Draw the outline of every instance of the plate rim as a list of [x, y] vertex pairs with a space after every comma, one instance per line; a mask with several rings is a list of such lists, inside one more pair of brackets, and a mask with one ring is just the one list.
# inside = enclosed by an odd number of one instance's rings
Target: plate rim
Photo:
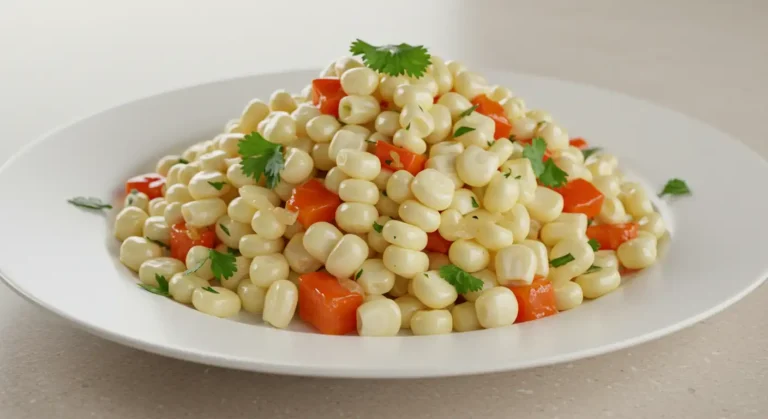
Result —
[[[496, 367], [486, 364], [474, 365], [468, 368], [453, 367], [442, 370], [426, 370], [378, 369], [358, 371], [351, 368], [337, 368], [325, 369], [310, 365], [295, 364], [250, 360], [186, 350], [169, 345], [139, 340], [108, 329], [89, 324], [65, 313], [27, 293], [18, 282], [7, 276], [0, 267], [0, 280], [18, 295], [96, 336], [137, 349], [156, 354], [203, 364], [250, 371], [302, 376], [349, 378], [404, 378], [460, 376], [526, 369], [549, 365], [554, 365], [581, 359], [593, 357], [634, 346], [663, 337], [709, 318], [731, 306], [762, 285], [768, 278], [768, 268], [764, 268], [760, 276], [727, 299], [697, 314], [653, 331], [605, 344], [564, 354], [542, 357], [518, 367], [506, 367], [502, 364]], [[169, 93], [222, 83], [229, 83], [255, 78], [284, 75], [289, 73], [308, 72], [315, 69], [302, 68], [251, 74], [211, 80], [163, 90], [152, 94], [129, 99], [59, 125], [21, 147], [0, 166], [0, 176], [21, 157], [60, 132], [80, 123], [123, 106], [155, 98]], [[480, 69], [493, 73], [501, 73], [569, 84], [584, 87], [646, 104], [673, 114], [679, 118], [695, 121], [716, 132], [732, 145], [738, 144], [740, 149], [760, 161], [765, 168], [768, 164], [764, 158], [753, 149], [730, 134], [697, 118], [660, 104], [621, 92], [582, 82], [500, 69]]]

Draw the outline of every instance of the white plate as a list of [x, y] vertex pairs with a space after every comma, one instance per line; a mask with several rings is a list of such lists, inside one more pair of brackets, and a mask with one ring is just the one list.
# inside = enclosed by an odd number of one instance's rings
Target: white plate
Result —
[[126, 178], [152, 169], [158, 157], [214, 135], [253, 97], [265, 98], [278, 87], [298, 91], [317, 73], [304, 71], [235, 79], [169, 92], [113, 108], [58, 130], [24, 149], [0, 169], [0, 229], [4, 237], [0, 259], [0, 274], [11, 287], [25, 297], [100, 336], [152, 352], [207, 364], [274, 373], [350, 377], [418, 377], [460, 375], [527, 368], [597, 355], [657, 338], [709, 317], [746, 295], [764, 280], [768, 263], [768, 223], [763, 220], [768, 208], [764, 185], [768, 172], [765, 162], [745, 147], [715, 129], [677, 113], [624, 95], [566, 82], [508, 73], [487, 73], [491, 81], [511, 87], [533, 107], [547, 109], [571, 132], [615, 153], [624, 169], [639, 174], [651, 190], [658, 190], [670, 177], [681, 177], [690, 183], [695, 195], [667, 203], [656, 201], [671, 227], [673, 238], [656, 266], [627, 281], [614, 293], [552, 317], [504, 328], [431, 337], [362, 338], [355, 336], [338, 337], [309, 333], [302, 327], [287, 331], [211, 317], [138, 288], [135, 277], [117, 261], [118, 244], [110, 232], [114, 212], [104, 216], [83, 211], [65, 203], [68, 198], [81, 195], [111, 198], [117, 205]]

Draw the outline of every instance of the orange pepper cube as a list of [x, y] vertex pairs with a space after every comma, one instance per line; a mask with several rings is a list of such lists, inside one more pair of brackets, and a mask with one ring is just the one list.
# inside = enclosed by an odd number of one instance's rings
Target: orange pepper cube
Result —
[[570, 213], [583, 213], [589, 218], [593, 218], [599, 215], [604, 199], [603, 194], [590, 182], [580, 178], [571, 181], [562, 187], [553, 189], [563, 196], [564, 202], [563, 212]]
[[318, 221], [334, 222], [337, 207], [341, 204], [341, 199], [337, 195], [325, 188], [323, 184], [315, 178], [310, 180], [294, 189], [290, 198], [286, 203], [286, 209], [291, 211], [298, 212], [298, 221], [306, 228]]
[[310, 324], [324, 334], [333, 335], [342, 335], [354, 332], [357, 328], [357, 309], [363, 302], [363, 296], [342, 286], [336, 278], [324, 272], [313, 272], [299, 276], [299, 315], [302, 320]]
[[558, 313], [555, 300], [554, 289], [550, 281], [540, 276], [536, 276], [530, 285], [509, 287], [515, 295], [518, 302], [518, 315], [516, 319], [516, 323], [526, 322], [553, 315]]

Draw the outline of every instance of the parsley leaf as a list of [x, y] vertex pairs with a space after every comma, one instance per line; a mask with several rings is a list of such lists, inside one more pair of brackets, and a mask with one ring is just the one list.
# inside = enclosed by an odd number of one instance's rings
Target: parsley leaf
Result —
[[479, 208], [479, 205], [475, 198], [476, 197], [471, 197], [471, 203], [473, 208]]
[[149, 292], [159, 295], [168, 297], [170, 296], [169, 289], [169, 284], [165, 277], [159, 274], [155, 274], [155, 278], [158, 285], [154, 286], [145, 284], [138, 284], [141, 288]]
[[582, 150], [582, 155], [583, 153], [584, 160], [586, 160], [592, 155], [597, 152], [601, 150], [602, 149], [597, 147], [595, 148], [589, 148]]
[[67, 200], [67, 202], [75, 206], [83, 208], [100, 210], [103, 209], [113, 209], [112, 205], [105, 203], [98, 198], [92, 197], [77, 197]]
[[539, 181], [545, 186], [557, 188], [563, 186], [567, 183], [567, 178], [568, 174], [557, 166], [551, 158], [544, 163], [544, 170], [539, 177]]
[[663, 197], [665, 195], [681, 196], [682, 195], [691, 195], [692, 193], [685, 181], [680, 179], [674, 178], [667, 182], [662, 191], [659, 195], [659, 197]]
[[242, 171], [245, 175], [253, 178], [258, 182], [263, 175], [266, 179], [266, 186], [270, 189], [274, 189], [280, 181], [280, 172], [285, 163], [282, 153], [283, 148], [281, 145], [272, 143], [263, 138], [258, 132], [254, 132], [244, 137], [239, 143], [239, 153], [243, 156], [242, 165]]
[[229, 229], [222, 223], [220, 223], [219, 226], [224, 233], [228, 236], [231, 236]]
[[359, 280], [359, 279], [363, 273], [363, 269], [361, 269], [356, 273], [355, 278], [355, 280]]
[[529, 159], [534, 173], [538, 178], [544, 170], [544, 164], [542, 161], [544, 154], [546, 151], [546, 143], [541, 137], [537, 137], [532, 140], [531, 144], [527, 145], [523, 148], [522, 157]]
[[551, 158], [544, 162], [542, 161], [546, 150], [546, 143], [540, 136], [533, 139], [531, 144], [524, 147], [522, 154], [524, 158], [528, 158], [531, 163], [532, 168], [539, 181], [545, 186], [550, 187], [559, 187], [567, 184], [567, 173], [558, 167]]
[[227, 183], [225, 182], [218, 182], [208, 181], [208, 183], [218, 191], [221, 191], [224, 186]]
[[462, 112], [458, 117], [459, 119], [470, 115], [479, 107], [479, 105], [475, 105]]
[[571, 262], [575, 260], [574, 256], [570, 253], [569, 253], [565, 255], [554, 259], [550, 261], [551, 266], [555, 267], [559, 267]]
[[206, 291], [209, 292], [216, 294], [218, 294], [220, 293], [211, 287], [209, 286], [207, 287], [202, 287], [200, 288]]
[[598, 266], [594, 265], [592, 265], [583, 273], [586, 274], [587, 274], [595, 272], [602, 270], [602, 268]]
[[589, 239], [588, 242], [593, 251], [597, 251], [600, 249], [600, 245], [598, 241], [595, 239]]
[[229, 253], [222, 253], [215, 250], [211, 249], [209, 253], [209, 257], [211, 261], [211, 267], [214, 277], [220, 280], [229, 278], [233, 276], [237, 269], [236, 266], [236, 257]]
[[471, 132], [475, 130], [476, 129], [471, 127], [465, 126], [461, 126], [454, 132], [453, 137], [454, 138], [460, 137], [461, 136], [467, 133]]
[[384, 227], [376, 222], [373, 223], [373, 228], [376, 232], [381, 233], [382, 233], [383, 228]]
[[170, 249], [170, 246], [158, 240], [152, 239], [148, 237], [145, 237], [145, 239], [163, 248]]
[[457, 293], [462, 294], [473, 291], [478, 291], [482, 289], [484, 285], [483, 281], [454, 265], [451, 264], [440, 267], [439, 271], [440, 276], [456, 289]]
[[181, 158], [178, 161], [178, 163], [184, 164], [188, 164], [189, 162], [188, 160]]
[[393, 76], [405, 74], [417, 78], [423, 76], [427, 68], [431, 63], [431, 56], [423, 46], [413, 46], [403, 43], [396, 45], [389, 45], [377, 46], [369, 44], [357, 38], [350, 46], [350, 51], [354, 56], [361, 55], [366, 66], [376, 71]]

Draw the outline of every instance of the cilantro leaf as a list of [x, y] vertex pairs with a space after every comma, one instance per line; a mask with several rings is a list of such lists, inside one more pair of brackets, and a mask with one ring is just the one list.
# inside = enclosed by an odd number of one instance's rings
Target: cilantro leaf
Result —
[[594, 148], [589, 148], [582, 150], [583, 157], [585, 161], [592, 155], [597, 152], [601, 150], [601, 148], [596, 147]]
[[405, 74], [409, 76], [419, 78], [424, 75], [427, 68], [431, 63], [431, 56], [423, 46], [412, 46], [407, 44], [375, 46], [357, 38], [350, 46], [350, 52], [355, 56], [361, 55], [366, 66], [376, 71], [393, 76]]
[[682, 195], [691, 195], [692, 193], [686, 182], [680, 179], [674, 178], [667, 182], [662, 191], [658, 196], [662, 197], [665, 195], [681, 196]]
[[567, 184], [567, 173], [558, 167], [551, 158], [544, 162], [543, 160], [546, 150], [546, 143], [540, 136], [533, 139], [531, 144], [524, 147], [522, 155], [530, 161], [533, 170], [536, 176], [542, 185], [550, 187], [559, 187]]
[[181, 158], [178, 161], [178, 163], [184, 164], [188, 164], [189, 162], [188, 160]]
[[592, 265], [583, 273], [586, 274], [587, 274], [595, 272], [602, 270], [602, 268], [598, 266], [594, 265]]
[[567, 183], [567, 178], [568, 174], [557, 166], [551, 158], [544, 163], [544, 170], [539, 177], [539, 181], [545, 186], [557, 188], [563, 186]]
[[514, 179], [521, 179], [522, 176], [521, 175], [517, 175]]
[[360, 269], [355, 275], [355, 280], [360, 280], [358, 279], [362, 276], [363, 272], [363, 269]]
[[454, 265], [451, 264], [440, 267], [439, 271], [440, 276], [456, 289], [457, 293], [462, 294], [473, 291], [478, 291], [482, 289], [484, 285], [483, 281]]
[[166, 249], [170, 249], [170, 246], [158, 240], [152, 239], [148, 237], [145, 237], [145, 239], [161, 247]]
[[99, 210], [106, 209], [113, 209], [112, 205], [105, 203], [98, 198], [92, 197], [77, 197], [67, 200], [67, 202], [75, 206], [83, 208]]
[[471, 197], [471, 203], [473, 208], [479, 208], [479, 205], [475, 197]]
[[138, 284], [141, 288], [149, 292], [159, 295], [168, 297], [170, 296], [169, 289], [169, 284], [165, 277], [159, 274], [155, 274], [155, 278], [158, 285], [154, 286], [145, 284]]
[[588, 242], [593, 251], [598, 251], [600, 247], [600, 246], [599, 242], [595, 239], [589, 239]]
[[376, 232], [381, 233], [382, 233], [383, 228], [384, 227], [376, 222], [373, 223], [373, 228]]
[[222, 253], [212, 249], [209, 252], [209, 258], [211, 261], [211, 269], [215, 278], [221, 280], [231, 278], [237, 270], [236, 265], [236, 257], [229, 253]]
[[541, 137], [537, 137], [532, 140], [531, 144], [527, 145], [523, 148], [522, 156], [530, 160], [533, 171], [537, 178], [544, 172], [544, 167], [543, 158], [546, 151], [546, 143]]
[[242, 163], [242, 171], [245, 175], [253, 178], [258, 182], [263, 175], [266, 179], [266, 186], [270, 189], [274, 189], [280, 181], [280, 172], [285, 164], [282, 152], [283, 148], [281, 145], [272, 143], [263, 138], [258, 132], [254, 132], [244, 137], [238, 144], [239, 152], [243, 157]]
[[226, 186], [226, 182], [218, 182], [208, 181], [208, 183], [218, 191], [221, 191], [224, 186], [225, 184]]
[[510, 134], [508, 138], [509, 140], [510, 141], [514, 143], [516, 140], [516, 136], [514, 134]]
[[454, 133], [452, 138], [456, 138], [470, 132], [475, 131], [475, 128], [466, 126], [460, 126]]
[[202, 287], [200, 288], [208, 292], [216, 294], [218, 294], [220, 293], [213, 288], [209, 286], [207, 287]]
[[460, 118], [468, 116], [472, 114], [479, 106], [480, 105], [474, 105], [460, 114], [459, 114], [458, 118], [460, 119]]
[[233, 249], [235, 248], [228, 247], [227, 250], [228, 253], [236, 257], [241, 255], [240, 251], [237, 249]]
[[229, 229], [222, 223], [219, 223], [219, 226], [224, 233], [228, 236], [231, 236]]
[[570, 253], [569, 253], [565, 255], [554, 259], [550, 261], [550, 265], [554, 267], [559, 267], [571, 262], [575, 260], [574, 256]]

